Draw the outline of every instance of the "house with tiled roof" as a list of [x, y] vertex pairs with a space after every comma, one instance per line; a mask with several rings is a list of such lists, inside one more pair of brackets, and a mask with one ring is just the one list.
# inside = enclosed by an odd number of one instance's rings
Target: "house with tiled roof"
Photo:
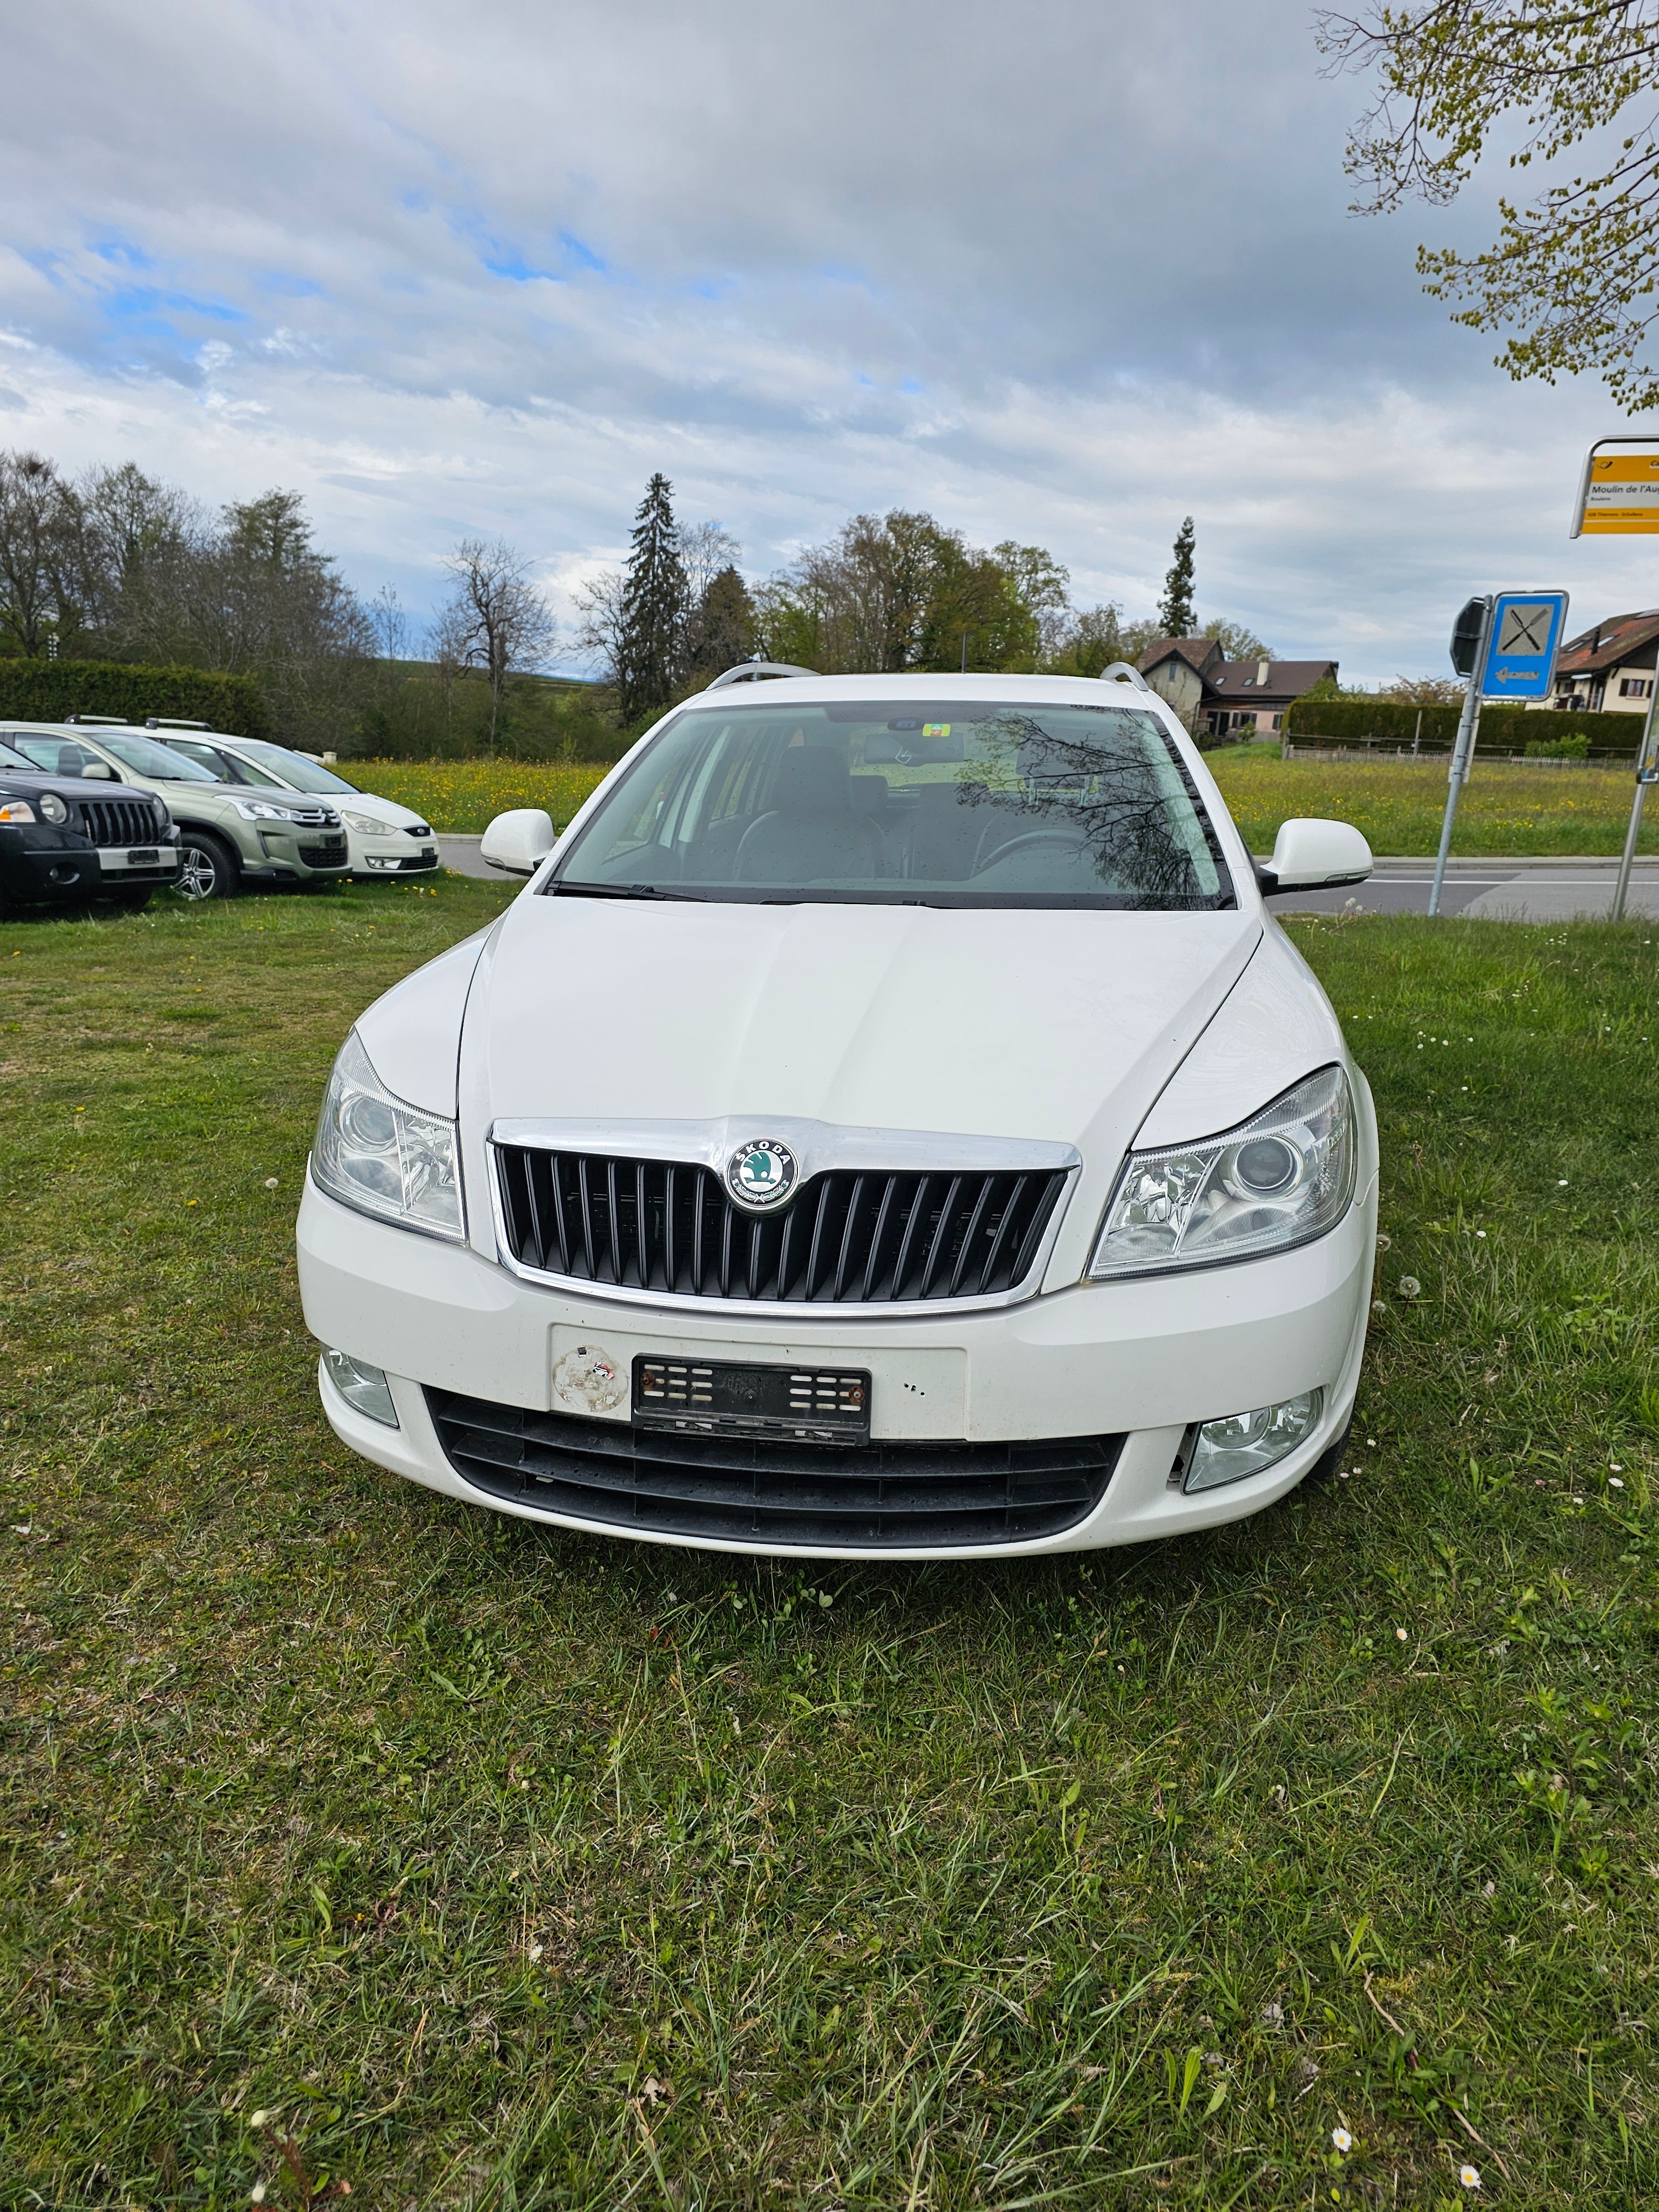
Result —
[[1609, 618], [1579, 634], [1563, 647], [1558, 659], [1553, 698], [1535, 704], [1571, 711], [1646, 713], [1653, 695], [1659, 646], [1659, 609]]
[[1211, 734], [1268, 738], [1280, 732], [1285, 708], [1322, 679], [1337, 680], [1336, 660], [1226, 660], [1215, 640], [1200, 637], [1158, 640], [1142, 655], [1138, 665], [1150, 686], [1170, 702], [1189, 729]]

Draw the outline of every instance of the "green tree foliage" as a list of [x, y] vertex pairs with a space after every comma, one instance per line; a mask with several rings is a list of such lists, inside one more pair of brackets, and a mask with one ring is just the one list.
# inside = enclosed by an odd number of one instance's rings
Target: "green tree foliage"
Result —
[[[1404, 8], [1376, 0], [1361, 14], [1322, 13], [1316, 33], [1334, 69], [1354, 70], [1375, 79], [1377, 97], [1350, 136], [1346, 167], [1357, 185], [1356, 213], [1389, 212], [1411, 198], [1441, 205], [1452, 201], [1484, 159], [1493, 135], [1522, 142], [1506, 158], [1511, 170], [1542, 170], [1538, 187], [1526, 201], [1500, 198], [1498, 239], [1472, 256], [1445, 247], [1419, 247], [1418, 265], [1430, 295], [1458, 304], [1453, 319], [1475, 330], [1510, 332], [1496, 360], [1516, 380], [1598, 369], [1618, 402], [1633, 410], [1659, 405], [1659, 366], [1643, 357], [1659, 305], [1659, 0], [1594, 0], [1565, 9], [1528, 0], [1420, 0]], [[1563, 173], [1558, 167], [1592, 141], [1585, 173]]]
[[1247, 625], [1223, 618], [1215, 618], [1203, 623], [1197, 635], [1214, 641], [1220, 647], [1224, 659], [1231, 661], [1272, 659], [1277, 656]]
[[1192, 634], [1195, 619], [1194, 599], [1195, 530], [1193, 517], [1185, 517], [1174, 543], [1172, 563], [1166, 574], [1164, 594], [1157, 614], [1163, 636], [1182, 639]]
[[625, 723], [633, 723], [660, 710], [672, 700], [681, 665], [689, 589], [672, 503], [672, 483], [659, 471], [652, 476], [636, 514], [621, 605], [615, 674], [619, 710]]
[[204, 720], [225, 733], [258, 738], [277, 735], [265, 696], [256, 679], [185, 667], [161, 667], [82, 659], [27, 657], [0, 657], [0, 713], [22, 720], [59, 721], [78, 713], [111, 715], [140, 722], [153, 715]]
[[33, 452], [0, 452], [0, 648], [27, 657], [46, 656], [53, 636], [74, 638], [85, 616], [84, 554], [80, 504], [73, 490], [48, 459]]
[[754, 656], [757, 639], [757, 610], [748, 587], [735, 565], [726, 565], [709, 578], [686, 623], [684, 675], [688, 682], [703, 684], [727, 669]]
[[765, 655], [831, 672], [1031, 670], [1077, 646], [1067, 571], [1042, 548], [1006, 541], [992, 550], [977, 548], [927, 514], [894, 509], [884, 516], [855, 515], [827, 544], [810, 550], [756, 595], [759, 635]]

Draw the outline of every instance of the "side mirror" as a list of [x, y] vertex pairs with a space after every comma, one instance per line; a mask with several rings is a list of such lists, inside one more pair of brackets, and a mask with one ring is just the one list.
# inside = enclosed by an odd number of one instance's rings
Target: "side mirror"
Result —
[[1279, 826], [1271, 861], [1257, 872], [1260, 885], [1265, 892], [1335, 888], [1361, 883], [1373, 872], [1372, 852], [1364, 836], [1351, 825], [1334, 820], [1306, 817], [1288, 820]]
[[94, 760], [84, 763], [80, 772], [82, 780], [96, 780], [114, 782], [119, 780], [116, 770], [107, 763]]
[[556, 834], [549, 814], [541, 809], [518, 809], [498, 815], [489, 825], [481, 841], [481, 857], [487, 864], [503, 872], [524, 877], [532, 876], [556, 842]]

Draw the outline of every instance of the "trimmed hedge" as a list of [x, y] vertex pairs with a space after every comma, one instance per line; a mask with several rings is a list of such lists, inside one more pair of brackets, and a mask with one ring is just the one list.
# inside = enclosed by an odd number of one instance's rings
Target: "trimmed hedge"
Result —
[[[1643, 733], [1644, 714], [1529, 711], [1522, 707], [1488, 702], [1482, 708], [1476, 750], [1523, 753], [1528, 744], [1584, 734], [1593, 753], [1634, 757]], [[1369, 738], [1384, 744], [1412, 745], [1419, 708], [1400, 701], [1304, 698], [1292, 702], [1284, 715], [1283, 735], [1358, 745]], [[1455, 706], [1428, 706], [1422, 708], [1421, 741], [1425, 747], [1449, 751], [1455, 739], [1461, 708]]]
[[254, 678], [181, 666], [162, 667], [101, 661], [0, 658], [0, 714], [21, 720], [59, 722], [77, 713], [117, 715], [141, 723], [152, 715], [203, 720], [227, 734], [264, 738], [271, 735], [270, 714], [261, 688]]

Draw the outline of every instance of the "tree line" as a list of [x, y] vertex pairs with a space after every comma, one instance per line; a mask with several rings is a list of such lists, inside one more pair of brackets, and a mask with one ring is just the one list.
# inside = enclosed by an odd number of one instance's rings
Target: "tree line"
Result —
[[1137, 659], [1158, 636], [1200, 634], [1218, 638], [1230, 658], [1260, 657], [1268, 650], [1243, 625], [1218, 620], [1199, 633], [1192, 600], [1194, 528], [1185, 521], [1157, 621], [1129, 623], [1116, 603], [1076, 607], [1068, 570], [1044, 548], [1009, 540], [982, 549], [928, 514], [898, 509], [852, 516], [834, 536], [756, 586], [740, 574], [738, 543], [716, 522], [678, 525], [670, 481], [659, 472], [652, 477], [636, 514], [626, 565], [601, 573], [578, 598], [582, 618], [575, 641], [615, 696], [623, 723], [639, 723], [739, 662], [754, 658], [809, 667], [820, 673], [927, 672], [1038, 672], [1097, 677], [1115, 660]]
[[[763, 581], [745, 578], [738, 541], [716, 521], [679, 524], [667, 477], [653, 474], [637, 511], [626, 564], [600, 573], [578, 597], [580, 623], [568, 646], [599, 681], [558, 690], [528, 681], [548, 666], [558, 632], [528, 560], [504, 540], [465, 537], [442, 559], [447, 595], [429, 622], [416, 622], [390, 587], [362, 599], [318, 544], [301, 495], [280, 488], [214, 508], [126, 462], [69, 476], [36, 453], [0, 451], [0, 653], [211, 669], [258, 679], [282, 735], [309, 749], [415, 754], [477, 750], [611, 756], [655, 714], [753, 657], [834, 672], [1032, 672], [1095, 677], [1116, 659], [1135, 659], [1156, 636], [1194, 633], [1193, 523], [1184, 523], [1156, 621], [1128, 623], [1116, 603], [1075, 606], [1068, 570], [1043, 547], [1007, 540], [985, 549], [925, 512], [860, 514]], [[1267, 651], [1242, 626], [1218, 621], [1206, 626], [1232, 659]]]
[[349, 750], [386, 716], [400, 663], [423, 662], [453, 723], [456, 678], [474, 678], [484, 705], [482, 736], [492, 750], [502, 733], [511, 678], [544, 666], [555, 639], [554, 618], [524, 559], [505, 542], [465, 538], [443, 560], [447, 593], [430, 623], [412, 622], [390, 586], [365, 601], [342, 578], [336, 561], [318, 547], [301, 495], [282, 488], [212, 510], [184, 489], [156, 481], [130, 461], [70, 477], [39, 453], [0, 450], [0, 657], [86, 659], [214, 670], [257, 678], [270, 700], [276, 725], [295, 744]]

